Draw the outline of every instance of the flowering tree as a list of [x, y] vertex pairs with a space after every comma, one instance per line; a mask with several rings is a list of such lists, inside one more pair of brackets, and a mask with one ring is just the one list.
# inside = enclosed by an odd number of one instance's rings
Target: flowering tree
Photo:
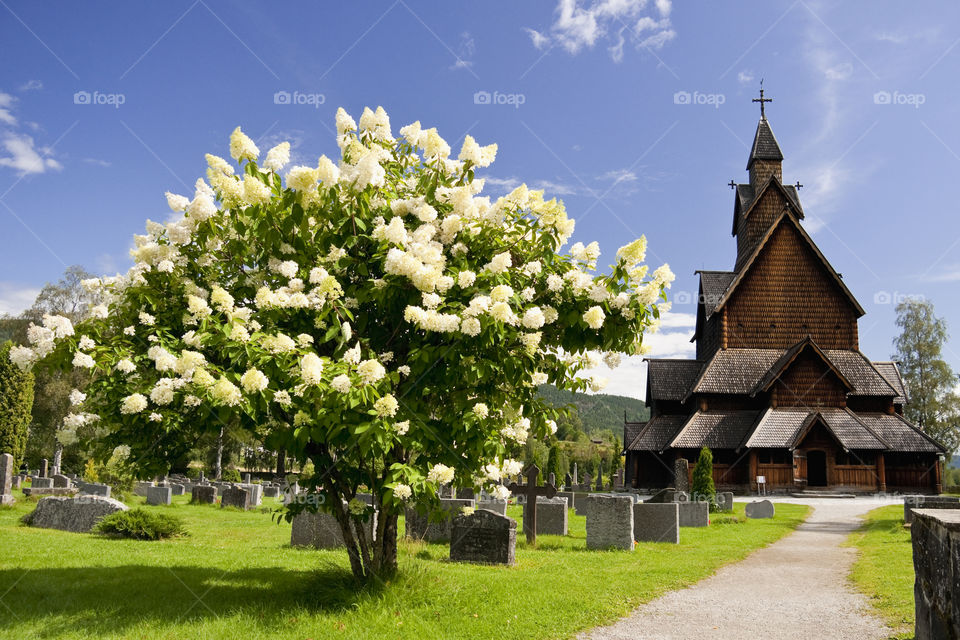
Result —
[[[167, 225], [150, 222], [131, 253], [136, 263], [126, 276], [93, 281], [106, 303], [91, 310], [93, 318], [77, 326], [52, 315], [31, 330], [31, 347], [16, 348], [10, 357], [23, 367], [44, 364], [88, 369], [93, 379], [75, 420], [95, 425], [103, 456], [122, 443], [145, 472], [163, 470], [164, 461], [184, 452], [201, 431], [219, 430], [225, 422], [268, 431], [267, 444], [316, 469], [313, 482], [341, 527], [354, 574], [361, 579], [392, 573], [397, 567], [397, 519], [405, 504], [435, 500], [439, 485], [484, 486], [506, 498], [500, 479], [521, 470], [512, 458], [531, 434], [544, 436], [556, 430], [554, 411], [539, 400], [536, 387], [547, 382], [569, 390], [599, 389], [601, 382], [576, 376], [602, 353], [615, 366], [620, 352], [641, 353], [643, 333], [660, 315], [656, 304], [673, 277], [666, 265], [647, 275], [644, 237], [620, 249], [608, 275], [593, 275], [599, 254], [596, 242], [558, 253], [575, 228], [561, 204], [523, 186], [491, 203], [474, 171], [493, 162], [497, 145], [481, 147], [468, 135], [456, 161], [439, 133], [414, 122], [393, 138], [386, 113], [365, 109], [358, 126], [341, 108], [336, 117], [340, 162], [321, 157], [316, 166], [293, 166], [280, 178], [289, 157], [289, 143], [272, 148], [260, 165], [257, 145], [236, 128], [229, 149], [240, 168], [209, 154], [207, 180], [198, 179], [193, 199], [167, 193], [168, 205], [183, 216]], [[380, 511], [373, 541], [356, 524], [370, 517]], [[355, 499], [361, 486], [374, 494], [372, 508]], [[313, 505], [288, 504], [287, 517]]]

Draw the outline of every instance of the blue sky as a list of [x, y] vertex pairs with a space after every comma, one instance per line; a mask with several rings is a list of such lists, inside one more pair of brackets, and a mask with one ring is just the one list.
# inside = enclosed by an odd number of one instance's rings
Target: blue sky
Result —
[[[468, 131], [482, 144], [499, 142], [498, 160], [487, 172], [489, 192], [497, 194], [522, 181], [562, 198], [578, 223], [574, 241], [598, 240], [606, 257], [642, 232], [650, 239], [650, 263], [669, 262], [676, 273], [674, 311], [652, 343], [658, 356], [689, 356], [697, 269], [732, 269], [736, 249], [730, 234], [733, 198], [726, 182], [746, 180], [744, 168], [759, 113], [754, 98], [761, 78], [773, 102], [766, 111], [785, 155], [784, 180], [802, 183], [807, 228], [867, 311], [860, 324], [862, 350], [875, 359], [888, 359], [895, 333], [893, 303], [905, 294], [929, 297], [955, 330], [945, 356], [960, 370], [960, 209], [953, 192], [960, 169], [960, 85], [960, 4], [928, 2], [920, 12], [894, 2], [677, 3], [648, 1], [450, 3], [446, 2], [260, 3], [197, 1], [156, 3], [101, 2], [75, 12], [73, 4], [0, 1], [0, 212], [0, 311], [15, 312], [29, 305], [38, 289], [74, 263], [105, 274], [126, 270], [132, 234], [142, 232], [145, 218], [166, 220], [165, 190], [184, 193], [205, 168], [204, 152], [227, 156], [228, 133], [238, 124], [264, 148], [290, 139], [296, 160], [313, 163], [320, 154], [334, 155], [333, 116], [339, 105], [358, 116], [364, 106], [384, 105], [396, 129], [414, 120], [436, 127], [455, 149]], [[640, 395], [643, 369], [633, 361], [611, 376], [610, 392]]]

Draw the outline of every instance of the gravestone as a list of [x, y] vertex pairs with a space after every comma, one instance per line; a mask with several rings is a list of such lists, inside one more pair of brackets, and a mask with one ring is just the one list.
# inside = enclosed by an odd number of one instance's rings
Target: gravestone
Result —
[[262, 504], [263, 490], [263, 486], [260, 484], [250, 484], [243, 483], [236, 485], [236, 486], [247, 491], [249, 496], [249, 507], [259, 506]]
[[105, 484], [95, 483], [84, 483], [81, 488], [81, 494], [98, 496], [108, 498], [111, 496], [111, 487]]
[[569, 472], [565, 474], [564, 483], [564, 487], [567, 491], [571, 491], [573, 488], [573, 478]]
[[148, 487], [146, 494], [146, 503], [149, 505], [171, 505], [171, 500], [172, 490], [168, 487]]
[[733, 504], [734, 494], [731, 492], [722, 492], [717, 494], [717, 504], [720, 511], [727, 512], [732, 512], [734, 508]]
[[601, 461], [598, 469], [598, 473], [596, 483], [596, 487], [595, 487], [597, 491], [604, 491], [603, 478], [603, 462]]
[[48, 476], [48, 459], [42, 459], [41, 462], [40, 472], [39, 475], [45, 478]]
[[688, 493], [681, 491], [674, 491], [672, 497], [672, 501], [679, 503], [686, 503], [690, 502], [690, 497]]
[[768, 500], [764, 500], [760, 501], [754, 501], [747, 504], [745, 508], [745, 514], [747, 518], [759, 519], [766, 518], [773, 518], [775, 514], [774, 504]]
[[230, 507], [246, 510], [250, 508], [250, 495], [245, 489], [237, 487], [232, 487], [224, 489], [221, 500], [221, 508]]
[[196, 485], [192, 488], [191, 497], [191, 503], [204, 504], [212, 504], [216, 503], [217, 491], [216, 487], [209, 485]]
[[142, 497], [146, 497], [147, 493], [147, 489], [154, 486], [152, 482], [137, 482], [137, 483], [134, 489], [134, 494]]
[[495, 512], [501, 515], [506, 516], [508, 501], [491, 498], [493, 499], [480, 500], [476, 502], [476, 509], [482, 509]]
[[31, 484], [32, 489], [53, 489], [53, 479], [44, 477], [33, 477]]
[[203, 484], [205, 482], [204, 471], [200, 470], [198, 475], [198, 479], [197, 480], [199, 484]]
[[62, 497], [45, 497], [39, 501], [35, 510], [25, 518], [25, 522], [30, 526], [85, 533], [91, 531], [96, 524], [104, 517], [114, 512], [128, 510], [127, 506], [117, 500], [96, 496], [83, 495], [74, 498]]
[[908, 496], [904, 496], [904, 523], [909, 525], [912, 521], [912, 510], [917, 508], [930, 509], [960, 509], [960, 497], [954, 496], [935, 496], [912, 495]]
[[614, 489], [618, 490], [623, 489], [624, 483], [624, 469], [619, 469], [616, 474], [614, 478]]
[[709, 502], [675, 502], [679, 508], [679, 526], [684, 527], [705, 527], [709, 525]]
[[583, 476], [583, 481], [579, 487], [580, 491], [585, 492], [589, 492], [592, 490], [591, 483], [591, 478], [590, 474], [585, 472]]
[[[307, 512], [302, 512], [295, 516], [292, 522], [291, 541], [291, 546], [310, 546], [320, 549], [338, 548], [346, 546], [340, 526], [332, 514], [320, 512], [315, 513]], [[377, 517], [378, 513], [374, 512], [363, 524], [363, 529], [368, 543], [373, 543], [375, 536]], [[356, 534], [356, 524], [351, 517], [351, 526]]]
[[540, 470], [536, 464], [531, 464], [524, 473], [527, 479], [527, 483], [523, 485], [513, 482], [507, 488], [514, 494], [523, 493], [526, 498], [526, 505], [524, 510], [523, 527], [528, 544], [535, 544], [537, 532], [537, 496], [552, 498], [556, 495], [555, 485], [549, 484], [540, 487], [536, 483]]
[[639, 542], [663, 542], [675, 544], [679, 544], [679, 511], [680, 505], [676, 503], [644, 503], [640, 502], [633, 505], [634, 526], [634, 539]]
[[548, 481], [547, 479], [548, 484], [552, 485], [556, 488], [556, 477], [554, 472], [550, 472], [548, 476]]
[[601, 549], [614, 548], [632, 551], [634, 547], [633, 514], [633, 502], [629, 497], [600, 494], [593, 494], [586, 499], [589, 504], [587, 509], [586, 532], [586, 543], [588, 549]]
[[472, 488], [458, 488], [456, 491], [456, 499], [476, 499], [475, 490]]
[[171, 483], [167, 485], [171, 490], [171, 495], [176, 496], [185, 495], [185, 487], [183, 484], [175, 483]]
[[576, 492], [573, 494], [574, 498], [573, 505], [575, 510], [575, 514], [579, 516], [586, 516], [588, 511], [589, 504], [588, 497], [592, 494], [585, 492]]
[[579, 485], [578, 470], [578, 465], [574, 461], [572, 471], [572, 481], [571, 486]]
[[23, 479], [21, 475], [16, 475], [12, 477], [11, 484], [11, 489], [21, 489], [23, 483]]
[[251, 484], [251, 474], [249, 473], [244, 473], [243, 476], [243, 483], [246, 484]]
[[15, 500], [12, 494], [13, 483], [12, 478], [13, 457], [11, 453], [0, 454], [0, 505], [9, 505], [14, 504]]
[[502, 564], [511, 565], [515, 564], [516, 522], [512, 519], [485, 509], [478, 509], [473, 514], [456, 516], [453, 521], [450, 554], [450, 561], [488, 564]]
[[677, 458], [674, 463], [674, 488], [678, 491], [685, 492], [689, 492], [690, 488], [689, 479], [689, 462], [684, 458]]
[[430, 542], [445, 542], [450, 540], [452, 528], [452, 521], [455, 516], [460, 514], [463, 507], [475, 508], [475, 500], [444, 498], [439, 500], [439, 511], [434, 513], [422, 513], [415, 508], [407, 508], [405, 514], [405, 535], [411, 538], [424, 540]]
[[71, 486], [71, 481], [69, 477], [65, 475], [61, 474], [54, 474], [52, 477], [55, 488], [67, 488]]
[[[536, 534], [541, 535], [567, 535], [568, 529], [568, 503], [566, 498], [562, 497], [547, 498], [539, 495], [536, 499], [537, 508], [536, 523]], [[531, 501], [523, 506], [523, 518], [525, 522]]]
[[266, 486], [263, 490], [264, 497], [269, 498], [278, 498], [280, 494], [280, 486]]

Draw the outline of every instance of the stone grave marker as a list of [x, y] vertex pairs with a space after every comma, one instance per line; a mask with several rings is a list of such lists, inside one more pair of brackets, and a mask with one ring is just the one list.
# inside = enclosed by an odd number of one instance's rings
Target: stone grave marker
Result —
[[48, 459], [42, 459], [41, 462], [40, 472], [39, 475], [45, 478], [48, 476]]
[[280, 495], [280, 487], [275, 485], [265, 486], [263, 489], [263, 496], [267, 498], [278, 498]]
[[677, 458], [674, 463], [674, 488], [680, 492], [690, 492], [689, 473], [689, 462], [684, 458]]
[[507, 488], [514, 494], [524, 494], [526, 499], [523, 522], [524, 531], [528, 544], [535, 544], [537, 531], [537, 496], [552, 498], [556, 496], [556, 488], [551, 483], [540, 487], [536, 483], [540, 470], [536, 464], [531, 464], [524, 473], [527, 479], [527, 483], [523, 485], [513, 482]]
[[912, 510], [920, 508], [927, 509], [960, 509], [960, 497], [954, 496], [938, 496], [910, 495], [904, 497], [904, 523], [909, 525], [912, 521]]
[[639, 542], [663, 542], [675, 544], [679, 544], [679, 503], [648, 503], [638, 502], [633, 505], [634, 523], [634, 539]]
[[603, 461], [601, 460], [598, 470], [598, 473], [595, 487], [596, 491], [604, 491], [603, 478]]
[[168, 486], [171, 490], [171, 494], [175, 496], [184, 495], [185, 493], [185, 485], [178, 483], [169, 483]]
[[547, 479], [548, 484], [552, 485], [556, 488], [556, 477], [554, 472], [550, 472], [548, 475], [548, 481]]
[[572, 486], [579, 485], [578, 470], [578, 466], [576, 462], [574, 462], [572, 468]]
[[65, 497], [45, 497], [39, 501], [36, 508], [24, 521], [30, 526], [57, 529], [66, 531], [83, 533], [90, 532], [97, 523], [105, 516], [118, 511], [128, 510], [127, 506], [115, 499], [96, 496], [84, 495], [73, 498]]
[[15, 500], [12, 494], [13, 483], [12, 478], [13, 457], [11, 453], [0, 454], [0, 505], [9, 505], [14, 504]]
[[251, 474], [249, 473], [244, 473], [243, 476], [243, 484], [251, 484]]
[[84, 483], [81, 488], [81, 495], [90, 495], [108, 498], [111, 497], [111, 487], [105, 484], [97, 483]]
[[17, 475], [12, 477], [11, 484], [11, 489], [21, 489], [23, 482], [23, 476]]
[[146, 493], [146, 501], [148, 505], [170, 505], [172, 492], [171, 487], [165, 487], [157, 486], [155, 487], [148, 487]]
[[[311, 546], [318, 549], [340, 548], [346, 546], [341, 529], [336, 519], [332, 514], [321, 512], [314, 513], [305, 511], [295, 516], [292, 522], [291, 539], [291, 546]], [[374, 542], [377, 522], [377, 512], [374, 512], [363, 524], [364, 533], [368, 543]], [[356, 524], [351, 517], [351, 523], [354, 533], [356, 532]]]
[[614, 548], [632, 551], [634, 549], [633, 502], [629, 497], [600, 494], [592, 494], [587, 499], [588, 504], [586, 526], [587, 542], [587, 549], [601, 549]]
[[458, 488], [456, 491], [456, 499], [476, 499], [475, 489], [471, 488]]
[[573, 479], [569, 471], [564, 478], [564, 489], [570, 492], [573, 488]]
[[581, 492], [589, 492], [592, 490], [591, 483], [591, 476], [586, 471], [583, 475], [583, 481], [579, 488]]
[[450, 552], [451, 561], [487, 564], [502, 564], [511, 565], [515, 564], [516, 522], [512, 519], [485, 509], [479, 509], [468, 515], [458, 515], [453, 519]]
[[196, 485], [192, 488], [191, 495], [191, 503], [204, 504], [215, 504], [217, 495], [217, 488], [211, 485]]
[[31, 484], [32, 489], [53, 489], [53, 479], [44, 477], [33, 477]]
[[720, 511], [727, 512], [733, 512], [733, 504], [734, 494], [731, 492], [721, 492], [717, 494], [717, 504]]
[[250, 496], [249, 492], [242, 488], [238, 487], [225, 488], [222, 493], [221, 504], [221, 508], [228, 507], [232, 507], [246, 510], [250, 508]]
[[705, 527], [709, 525], [709, 502], [689, 502], [675, 502], [679, 508], [679, 526], [684, 527]]
[[747, 504], [745, 508], [745, 514], [747, 518], [761, 519], [762, 518], [773, 518], [775, 514], [774, 504], [768, 500], [764, 500], [760, 501], [754, 501]]
[[71, 486], [71, 480], [68, 476], [61, 474], [54, 474], [52, 477], [54, 484], [54, 488], [67, 488]]
[[134, 490], [134, 494], [142, 497], [146, 497], [147, 493], [147, 489], [155, 485], [151, 482], [145, 482], [141, 481], [136, 483]]
[[501, 515], [506, 516], [508, 501], [494, 498], [483, 500], [476, 501], [476, 509], [483, 509], [495, 512]]
[[407, 508], [405, 512], [405, 535], [411, 538], [424, 540], [430, 542], [446, 542], [451, 539], [452, 523], [453, 518], [460, 513], [464, 507], [475, 508], [475, 500], [444, 498], [439, 500], [439, 513], [422, 513], [413, 507]]
[[[539, 495], [536, 499], [536, 534], [541, 535], [568, 535], [568, 502], [566, 497], [547, 498]], [[525, 522], [532, 501], [528, 501], [523, 508], [523, 518]]]

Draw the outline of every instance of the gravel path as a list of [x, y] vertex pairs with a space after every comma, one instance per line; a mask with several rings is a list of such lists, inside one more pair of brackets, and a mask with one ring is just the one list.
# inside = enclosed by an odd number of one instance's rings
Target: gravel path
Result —
[[889, 630], [869, 609], [866, 598], [848, 586], [847, 577], [855, 555], [855, 549], [839, 546], [860, 523], [856, 516], [882, 504], [874, 500], [850, 499], [793, 500], [784, 501], [808, 503], [816, 509], [796, 531], [770, 546], [757, 551], [738, 563], [721, 568], [716, 574], [689, 588], [669, 593], [643, 606], [611, 626], [597, 628], [578, 637], [583, 640], [720, 638], [725, 639], [801, 639], [820, 638], [843, 639], [877, 639], [889, 637]]

